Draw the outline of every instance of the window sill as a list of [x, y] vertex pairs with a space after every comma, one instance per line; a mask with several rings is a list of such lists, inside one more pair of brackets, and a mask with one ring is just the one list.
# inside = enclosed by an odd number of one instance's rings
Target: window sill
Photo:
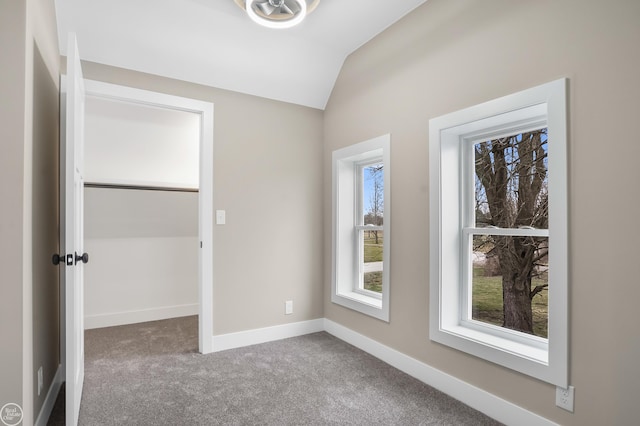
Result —
[[338, 293], [332, 296], [332, 302], [334, 303], [362, 313], [387, 322], [389, 321], [388, 316], [388, 310], [383, 309], [383, 300], [376, 297], [369, 296], [364, 294], [352, 291]]
[[[525, 341], [526, 338], [517, 341], [507, 336], [503, 337], [488, 331], [481, 330], [484, 326], [471, 327], [463, 325], [442, 328], [443, 332], [448, 333], [462, 340], [461, 344], [471, 346], [480, 345], [492, 350], [515, 356], [544, 365], [548, 365], [548, 344], [540, 339], [532, 338], [530, 343]], [[503, 331], [504, 334], [509, 334], [509, 331]], [[469, 349], [471, 353], [475, 349]]]
[[382, 309], [382, 300], [376, 297], [370, 296], [354, 291], [355, 292], [351, 292], [341, 293], [336, 296], [343, 297], [354, 301], [360, 303], [379, 309]]
[[566, 377], [563, 365], [553, 362], [554, 357], [546, 343], [542, 344], [534, 337], [531, 342], [526, 342], [527, 338], [516, 340], [499, 336], [489, 331], [477, 330], [484, 327], [467, 326], [463, 323], [456, 325], [444, 325], [433, 327], [430, 332], [431, 340], [530, 376], [559, 386], [566, 387]]

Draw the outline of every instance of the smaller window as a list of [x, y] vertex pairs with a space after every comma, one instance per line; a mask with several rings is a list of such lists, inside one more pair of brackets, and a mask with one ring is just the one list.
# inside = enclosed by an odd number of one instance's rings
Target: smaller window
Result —
[[332, 302], [336, 303], [388, 322], [389, 278], [389, 194], [390, 182], [389, 157], [390, 135], [385, 135], [380, 137], [341, 149], [333, 152], [333, 263]]

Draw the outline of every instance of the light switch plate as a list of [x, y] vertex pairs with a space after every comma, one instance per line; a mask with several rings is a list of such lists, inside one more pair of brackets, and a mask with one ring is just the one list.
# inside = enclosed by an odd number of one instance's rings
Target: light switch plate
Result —
[[226, 211], [224, 210], [216, 210], [216, 224], [219, 225], [224, 225], [226, 222]]

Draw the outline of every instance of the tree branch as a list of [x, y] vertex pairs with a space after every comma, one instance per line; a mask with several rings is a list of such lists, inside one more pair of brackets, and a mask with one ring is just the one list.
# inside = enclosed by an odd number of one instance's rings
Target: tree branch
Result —
[[543, 258], [548, 255], [548, 249], [544, 250], [540, 250], [541, 252], [539, 255], [532, 259], [531, 263], [534, 264]]
[[545, 284], [541, 285], [537, 285], [530, 293], [530, 299], [533, 299], [534, 296], [542, 291], [549, 286], [547, 285], [549, 284]]

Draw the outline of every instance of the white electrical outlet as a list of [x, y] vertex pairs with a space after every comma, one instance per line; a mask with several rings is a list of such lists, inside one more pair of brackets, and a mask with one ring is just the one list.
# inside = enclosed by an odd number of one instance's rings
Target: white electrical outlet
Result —
[[285, 302], [285, 315], [289, 315], [293, 313], [293, 301], [290, 300]]
[[39, 396], [42, 390], [43, 386], [43, 368], [41, 365], [37, 372], [38, 388], [38, 396]]
[[570, 412], [574, 411], [574, 386], [570, 386], [565, 389], [561, 387], [556, 387], [556, 404], [557, 406], [566, 410]]

